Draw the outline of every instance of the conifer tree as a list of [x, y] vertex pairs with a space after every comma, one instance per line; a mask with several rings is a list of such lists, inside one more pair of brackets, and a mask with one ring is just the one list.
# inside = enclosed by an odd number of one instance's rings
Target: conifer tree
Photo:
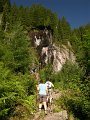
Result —
[[0, 0], [0, 13], [3, 12], [3, 0]]
[[70, 38], [71, 33], [71, 29], [69, 24], [66, 20], [65, 17], [62, 17], [61, 22], [61, 28], [60, 33], [61, 31], [61, 37], [63, 38], [60, 38], [64, 41], [62, 42], [67, 42]]
[[9, 21], [8, 17], [9, 18], [8, 16], [10, 11], [10, 4], [9, 6], [8, 2], [5, 2], [4, 6], [3, 7], [3, 12], [2, 21], [1, 25], [3, 30], [5, 30], [7, 26], [7, 24]]

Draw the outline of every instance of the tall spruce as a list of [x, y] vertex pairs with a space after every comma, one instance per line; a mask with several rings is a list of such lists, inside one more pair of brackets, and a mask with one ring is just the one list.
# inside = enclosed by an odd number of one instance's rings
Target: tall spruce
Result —
[[5, 30], [9, 21], [8, 18], [8, 17], [10, 10], [10, 4], [7, 2], [6, 1], [3, 7], [3, 12], [2, 21], [1, 25], [3, 30]]
[[65, 18], [66, 17], [62, 17], [60, 25], [61, 26], [60, 30], [61, 36], [62, 41], [65, 42], [66, 42], [70, 39], [71, 31], [70, 25]]

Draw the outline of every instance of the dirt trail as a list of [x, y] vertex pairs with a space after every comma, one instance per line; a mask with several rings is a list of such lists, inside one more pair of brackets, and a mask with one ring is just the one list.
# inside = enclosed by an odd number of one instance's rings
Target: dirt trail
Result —
[[[40, 113], [38, 112], [36, 113], [34, 119], [32, 120], [68, 120], [68, 115], [66, 110], [62, 110], [64, 111], [54, 113], [52, 112], [48, 112], [48, 114], [46, 116], [42, 117], [40, 117]], [[62, 93], [60, 91], [56, 90], [53, 92], [53, 100], [57, 99], [62, 96]], [[52, 103], [51, 110], [53, 110], [55, 106], [54, 107], [54, 103], [53, 105]]]
[[60, 112], [47, 115], [43, 120], [68, 120], [67, 112], [68, 111], [64, 110]]

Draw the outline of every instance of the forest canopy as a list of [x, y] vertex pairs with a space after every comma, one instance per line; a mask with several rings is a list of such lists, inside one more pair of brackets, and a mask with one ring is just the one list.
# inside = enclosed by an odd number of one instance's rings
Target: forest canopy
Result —
[[[40, 70], [41, 75], [46, 79], [48, 75], [51, 80], [52, 81], [56, 84], [56, 88], [63, 86], [64, 86], [63, 89], [70, 89], [74, 91], [75, 92], [74, 96], [70, 98], [64, 99], [65, 104], [69, 110], [73, 111], [74, 115], [81, 120], [84, 118], [87, 120], [90, 118], [90, 106], [89, 102], [90, 94], [90, 23], [87, 24], [76, 29], [71, 30], [70, 24], [68, 22], [65, 18], [66, 17], [58, 18], [58, 17], [56, 13], [54, 13], [50, 10], [40, 5], [35, 4], [30, 7], [25, 7], [21, 6], [19, 7], [18, 8], [16, 4], [10, 5], [10, 4], [9, 0], [0, 0], [0, 55], [0, 119], [3, 120], [7, 120], [10, 116], [14, 116], [15, 114], [15, 109], [17, 105], [21, 105], [27, 108], [27, 110], [30, 114], [36, 110], [35, 106], [36, 84], [35, 78], [30, 72], [30, 68], [37, 66], [39, 66], [39, 56], [38, 56], [36, 51], [32, 45], [31, 43], [31, 39], [29, 38], [28, 33], [29, 32], [34, 28], [35, 29], [42, 29], [43, 27], [51, 30], [52, 31], [53, 41], [54, 43], [59, 45], [63, 44], [67, 45], [68, 40], [71, 43], [74, 53], [76, 57], [76, 63], [79, 65], [74, 66], [70, 63], [67, 63], [60, 72], [56, 74], [52, 73], [52, 69], [50, 66], [46, 66], [46, 67]], [[80, 112], [81, 115], [77, 115], [77, 111]], [[75, 93], [79, 93], [79, 98], [78, 95]]]

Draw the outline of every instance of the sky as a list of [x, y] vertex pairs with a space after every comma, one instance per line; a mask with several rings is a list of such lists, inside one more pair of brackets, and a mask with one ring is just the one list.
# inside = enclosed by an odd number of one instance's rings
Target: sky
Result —
[[33, 4], [40, 4], [47, 8], [48, 8], [53, 12], [57, 13], [58, 17], [61, 18], [62, 18], [63, 15], [69, 23], [72, 29], [73, 28], [77, 28], [83, 25], [87, 25], [85, 24], [90, 23], [90, 0], [10, 0], [12, 5], [15, 2], [17, 6], [23, 5], [24, 6], [31, 6]]

